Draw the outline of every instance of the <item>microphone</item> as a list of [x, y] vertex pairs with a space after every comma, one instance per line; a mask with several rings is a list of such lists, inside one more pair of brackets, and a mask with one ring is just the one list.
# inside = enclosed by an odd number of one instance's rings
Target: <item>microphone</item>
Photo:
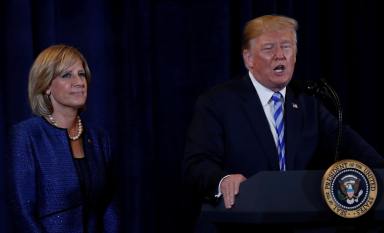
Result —
[[342, 107], [338, 96], [336, 92], [333, 87], [328, 84], [325, 79], [316, 80], [318, 81], [313, 80], [293, 81], [293, 87], [309, 95], [318, 96], [327, 99], [331, 100], [337, 112], [338, 126], [337, 140], [335, 150], [335, 154], [334, 158], [336, 163], [339, 159], [340, 155], [339, 151], [342, 141], [343, 126], [342, 128], [343, 121], [343, 116]]

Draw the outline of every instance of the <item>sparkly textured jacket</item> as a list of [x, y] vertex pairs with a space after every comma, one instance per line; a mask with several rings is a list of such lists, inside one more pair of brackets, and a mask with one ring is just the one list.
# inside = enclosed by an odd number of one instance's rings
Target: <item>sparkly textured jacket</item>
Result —
[[66, 130], [53, 126], [41, 117], [33, 117], [14, 126], [11, 132], [10, 152], [7, 157], [7, 174], [9, 203], [12, 214], [12, 219], [15, 223], [15, 232], [21, 233], [25, 232], [74, 233], [119, 232], [119, 214], [112, 191], [112, 164], [109, 140], [107, 136], [101, 131], [88, 128], [84, 124], [83, 142], [84, 150], [91, 173], [91, 196], [89, 202], [91, 207], [87, 219], [83, 214], [84, 201], [82, 197], [79, 180], [72, 156], [70, 144]]

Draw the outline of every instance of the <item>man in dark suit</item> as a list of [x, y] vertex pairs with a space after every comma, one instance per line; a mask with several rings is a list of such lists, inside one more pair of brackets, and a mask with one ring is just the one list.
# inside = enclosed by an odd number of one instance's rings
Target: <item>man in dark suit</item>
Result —
[[[297, 41], [296, 37], [297, 21], [286, 16], [266, 15], [249, 21], [244, 28], [242, 51], [244, 63], [249, 71], [242, 79], [229, 81], [216, 87], [199, 97], [195, 108], [195, 112], [187, 138], [184, 165], [184, 174], [189, 187], [202, 197], [210, 199], [223, 198], [226, 208], [231, 208], [235, 203], [235, 198], [239, 191], [239, 185], [249, 177], [263, 170], [276, 170], [325, 169], [334, 162], [334, 154], [337, 143], [338, 121], [322, 104], [316, 97], [297, 91], [289, 86], [294, 70], [297, 51]], [[347, 126], [343, 126], [343, 143], [340, 148], [341, 154], [350, 159], [356, 159], [372, 167], [383, 167], [384, 163], [383, 158], [355, 132]]]

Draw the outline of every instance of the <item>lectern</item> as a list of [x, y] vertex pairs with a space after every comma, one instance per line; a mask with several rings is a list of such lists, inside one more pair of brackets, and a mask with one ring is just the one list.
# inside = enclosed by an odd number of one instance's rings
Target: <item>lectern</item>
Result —
[[274, 171], [267, 171], [261, 172], [251, 177], [240, 185], [240, 194], [236, 197], [236, 202], [234, 207], [230, 209], [225, 209], [222, 199], [217, 205], [207, 204], [203, 204], [201, 218], [204, 222], [208, 222], [215, 225], [220, 232], [227, 230], [230, 232], [264, 232], [269, 229], [276, 228], [285, 230], [289, 229], [322, 228], [344, 228], [347, 233], [349, 229], [359, 228], [361, 232], [384, 225], [384, 201], [382, 200], [383, 188], [384, 169], [373, 170], [378, 182], [379, 188], [377, 198], [372, 209], [362, 216], [352, 219], [347, 219], [340, 217], [331, 211], [323, 199], [321, 192], [321, 181], [325, 171], [320, 170], [312, 171], [288, 171], [284, 172]]

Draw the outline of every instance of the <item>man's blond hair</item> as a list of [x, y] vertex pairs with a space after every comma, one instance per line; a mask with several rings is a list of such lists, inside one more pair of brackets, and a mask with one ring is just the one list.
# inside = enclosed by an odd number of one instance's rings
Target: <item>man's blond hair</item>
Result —
[[283, 30], [292, 30], [294, 37], [295, 44], [297, 41], [297, 37], [296, 32], [298, 27], [298, 23], [295, 19], [284, 16], [276, 15], [265, 15], [260, 17], [259, 17], [249, 21], [245, 26], [243, 31], [242, 50], [249, 49], [249, 41], [261, 35], [266, 32], [270, 31]]

